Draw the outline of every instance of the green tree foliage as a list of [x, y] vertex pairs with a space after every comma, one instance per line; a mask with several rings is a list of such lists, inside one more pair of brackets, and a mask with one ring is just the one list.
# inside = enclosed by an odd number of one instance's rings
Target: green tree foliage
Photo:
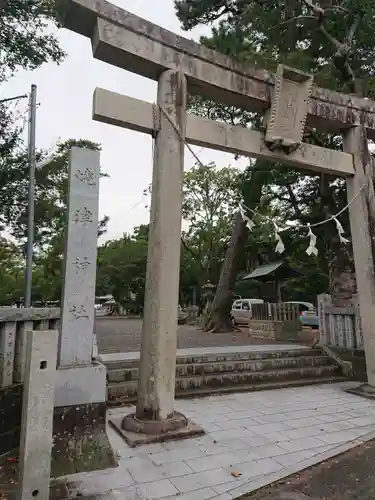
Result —
[[24, 266], [22, 256], [17, 246], [6, 239], [0, 236], [0, 305], [11, 305], [22, 296], [24, 283]]
[[240, 199], [240, 173], [237, 169], [229, 167], [218, 168], [213, 162], [207, 165], [196, 164], [190, 171], [186, 172], [184, 179], [182, 217], [188, 224], [188, 230], [182, 235], [183, 254], [190, 253], [194, 259], [197, 276], [196, 285], [201, 286], [208, 280], [213, 282], [217, 281], [224, 252], [229, 236], [233, 213], [238, 206]]
[[[58, 63], [62, 61], [65, 55], [63, 51], [59, 46], [57, 39], [51, 32], [51, 23], [55, 23], [56, 13], [55, 0], [1, 0], [0, 5], [0, 85], [20, 69], [31, 70], [38, 68], [44, 63], [52, 61]], [[21, 144], [20, 129], [17, 125], [17, 118], [12, 111], [13, 107], [0, 102], [0, 170], [6, 170], [8, 163], [14, 161], [13, 155], [17, 153]], [[24, 89], [26, 94], [29, 89]]]
[[122, 238], [108, 241], [99, 248], [98, 255], [97, 284], [97, 295], [112, 294], [117, 304], [129, 308], [134, 308], [139, 310], [143, 305], [146, 270], [147, 259], [148, 231], [148, 226], [140, 226], [134, 230], [132, 235], [124, 234]]
[[[316, 3], [309, 0], [249, 0], [245, 2], [228, 2], [224, 0], [175, 0], [176, 12], [185, 29], [190, 29], [199, 24], [209, 24], [212, 28], [211, 36], [202, 38], [201, 42], [244, 63], [274, 71], [280, 62], [313, 73], [317, 84], [334, 90], [356, 92], [370, 97], [374, 96], [374, 81], [375, 3], [369, 0], [348, 1], [322, 0]], [[301, 223], [316, 222], [338, 212], [346, 203], [346, 191], [342, 182], [329, 175], [312, 176], [306, 172], [298, 172], [257, 160], [256, 164], [265, 163], [271, 175], [263, 183], [261, 199], [270, 197], [283, 215]], [[353, 273], [353, 260], [350, 246], [344, 247], [339, 241], [334, 222], [317, 229], [320, 253], [318, 265], [321, 272], [322, 282], [326, 283], [328, 275], [330, 292], [338, 302], [347, 299], [355, 291], [352, 280], [346, 278]], [[194, 99], [191, 104], [193, 111], [211, 118], [258, 127], [262, 124], [259, 117], [216, 103]], [[304, 140], [321, 146], [341, 148], [340, 138], [321, 134], [314, 130], [307, 130]], [[341, 219], [345, 229], [349, 233], [348, 219], [346, 213]], [[304, 268], [305, 275], [311, 267], [311, 258]]]
[[[62, 264], [67, 211], [69, 152], [72, 146], [84, 147], [95, 150], [100, 150], [100, 145], [84, 139], [77, 140], [71, 139], [59, 143], [50, 161], [36, 171], [35, 204], [35, 243], [33, 287], [33, 300], [44, 301], [53, 301], [60, 300], [62, 281]], [[2, 225], [17, 243], [18, 255], [23, 255], [25, 246], [27, 230], [27, 202], [28, 180], [28, 167], [25, 155], [19, 154], [8, 170], [0, 170], [0, 220]], [[104, 235], [109, 218], [106, 216], [99, 222], [98, 236]], [[17, 293], [19, 299], [24, 294], [21, 286]], [[46, 154], [40, 151], [38, 157], [40, 161]], [[6, 268], [7, 274], [12, 267], [11, 262]], [[22, 257], [21, 266], [25, 265]], [[19, 269], [15, 267], [15, 274]], [[107, 175], [102, 173], [102, 178]]]
[[0, 81], [5, 79], [18, 69], [36, 69], [44, 63], [50, 61], [61, 62], [65, 54], [59, 46], [56, 37], [50, 32], [48, 23], [55, 20], [56, 12], [56, 6], [54, 0], [5, 0], [0, 3]]

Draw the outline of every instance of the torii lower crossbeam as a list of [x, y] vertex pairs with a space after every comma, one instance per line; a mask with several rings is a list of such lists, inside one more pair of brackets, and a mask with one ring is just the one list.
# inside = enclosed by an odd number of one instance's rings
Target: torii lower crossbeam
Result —
[[[238, 154], [250, 157], [267, 159], [274, 162], [278, 162], [298, 168], [318, 172], [324, 172], [335, 175], [347, 176], [354, 174], [353, 158], [351, 154], [303, 143], [294, 153], [286, 154], [280, 151], [272, 151], [265, 146], [263, 134], [238, 125], [230, 125], [212, 120], [204, 119], [192, 114], [187, 114], [185, 140], [190, 144], [230, 153]], [[151, 134], [160, 128], [160, 110], [157, 106], [150, 103], [99, 88], [94, 92], [93, 115], [94, 120], [126, 128], [140, 132]]]

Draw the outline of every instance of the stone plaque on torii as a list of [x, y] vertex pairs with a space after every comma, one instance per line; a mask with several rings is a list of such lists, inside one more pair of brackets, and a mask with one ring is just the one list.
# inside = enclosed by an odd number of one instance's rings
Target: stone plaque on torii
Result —
[[[174, 405], [182, 191], [183, 175], [184, 142], [252, 157], [260, 157], [308, 170], [346, 177], [348, 199], [352, 201], [349, 210], [369, 385], [375, 387], [375, 285], [369, 221], [368, 194], [373, 195], [370, 166], [366, 137], [375, 140], [375, 103], [369, 100], [314, 87], [311, 75], [280, 65], [276, 74], [250, 67], [175, 34], [103, 0], [62, 0], [62, 22], [65, 27], [90, 38], [94, 58], [158, 81], [157, 105], [97, 88], [94, 93], [93, 116], [95, 120], [154, 135], [155, 139], [148, 259], [138, 394], [136, 414], [124, 420], [121, 425], [126, 439], [133, 445], [157, 439], [156, 433], [169, 433], [172, 437], [198, 431], [190, 427], [185, 417], [174, 412]], [[264, 115], [265, 133], [201, 118], [186, 112], [186, 92]], [[344, 136], [344, 153], [301, 142], [306, 126]]]

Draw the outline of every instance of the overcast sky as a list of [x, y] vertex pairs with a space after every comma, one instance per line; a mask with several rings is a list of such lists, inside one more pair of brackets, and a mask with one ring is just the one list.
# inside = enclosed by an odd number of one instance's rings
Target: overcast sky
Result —
[[[151, 102], [156, 101], [156, 82], [114, 67], [94, 59], [92, 55], [90, 40], [64, 29], [58, 32], [60, 43], [68, 55], [64, 63], [60, 65], [48, 64], [33, 72], [19, 72], [14, 78], [1, 88], [1, 97], [23, 94], [29, 91], [31, 84], [35, 83], [38, 88], [38, 102], [36, 142], [38, 148], [52, 148], [59, 139], [83, 138], [101, 143], [103, 149], [101, 159], [103, 170], [109, 174], [110, 178], [101, 181], [99, 206], [101, 216], [106, 214], [110, 217], [107, 238], [117, 238], [125, 232], [130, 232], [134, 226], [149, 221], [147, 199], [142, 199], [142, 192], [151, 183], [152, 164], [151, 138], [146, 135], [108, 125], [95, 122], [91, 119], [92, 111], [92, 95], [96, 86]], [[173, 0], [116, 0], [114, 3], [140, 16], [186, 37], [198, 40], [200, 36], [208, 32], [207, 28], [201, 27], [190, 33], [183, 33], [174, 11]], [[232, 156], [208, 150], [196, 149], [203, 162], [216, 161], [218, 165], [236, 164]], [[190, 153], [186, 152], [185, 170], [191, 168], [193, 161]]]

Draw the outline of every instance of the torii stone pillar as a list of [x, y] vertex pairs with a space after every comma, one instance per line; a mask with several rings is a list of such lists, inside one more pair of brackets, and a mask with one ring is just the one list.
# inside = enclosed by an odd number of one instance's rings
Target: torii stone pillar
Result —
[[159, 77], [157, 102], [160, 108], [160, 129], [156, 132], [154, 154], [151, 208], [144, 310], [137, 405], [136, 414], [125, 417], [122, 423], [123, 435], [130, 445], [159, 440], [162, 433], [164, 440], [167, 433], [173, 438], [204, 432], [190, 424], [184, 416], [174, 410], [176, 356], [181, 237], [181, 216], [184, 163], [184, 143], [186, 120], [186, 104], [187, 88], [185, 76], [179, 71], [167, 70]]
[[373, 190], [372, 181], [368, 182], [370, 173], [373, 169], [372, 160], [369, 154], [366, 132], [363, 126], [359, 125], [350, 129], [344, 136], [344, 151], [353, 154], [354, 163], [356, 174], [346, 180], [348, 200], [354, 200], [349, 207], [350, 225], [358, 291], [361, 322], [365, 352], [368, 383], [349, 391], [360, 395], [375, 396], [375, 277], [370, 226], [372, 225], [370, 211], [373, 200]]

